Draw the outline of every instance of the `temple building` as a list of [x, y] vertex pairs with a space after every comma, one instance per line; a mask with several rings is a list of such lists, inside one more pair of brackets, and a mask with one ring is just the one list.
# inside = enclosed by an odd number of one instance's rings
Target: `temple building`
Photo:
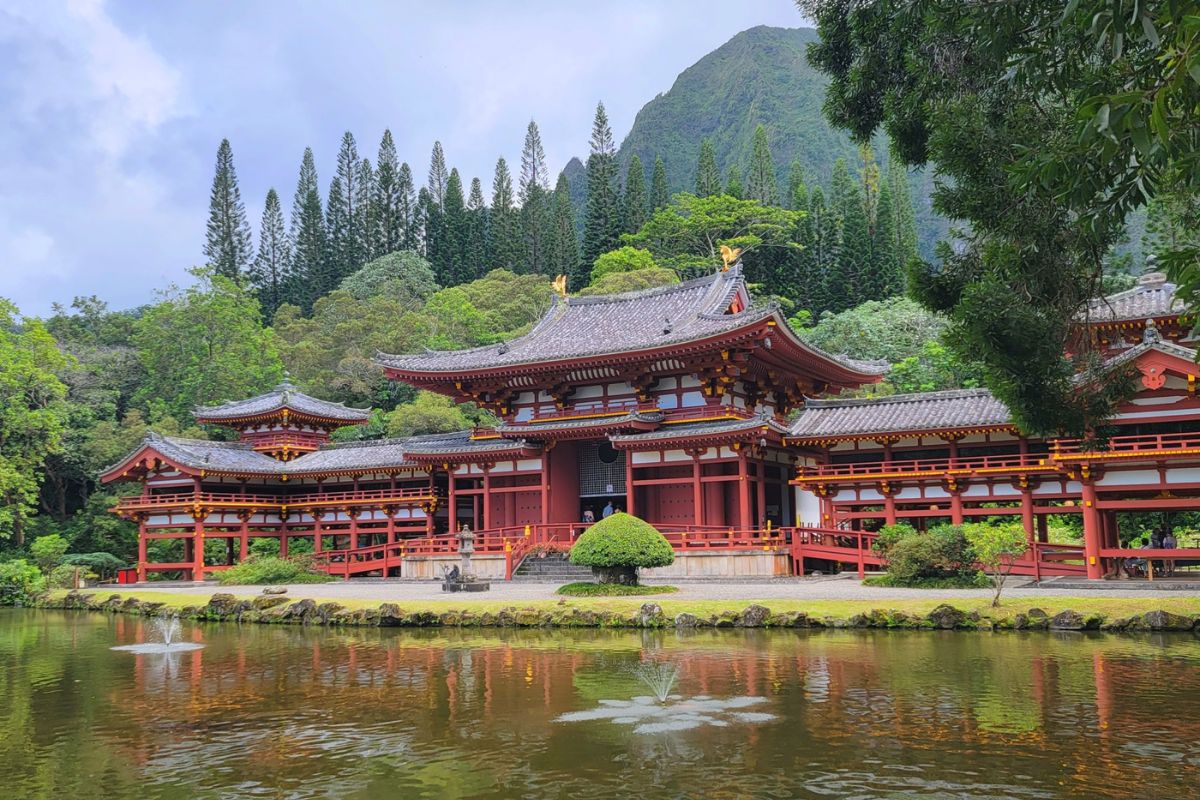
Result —
[[[1035, 546], [1025, 573], [1101, 576], [1116, 547], [1117, 515], [1124, 510], [1196, 508], [1200, 491], [1200, 442], [1190, 443], [1200, 411], [1195, 395], [1196, 354], [1170, 285], [1154, 274], [1132, 290], [1094, 303], [1079, 330], [1106, 355], [1103, 371], [1137, 370], [1141, 390], [1119, 412], [1121, 431], [1102, 452], [1080, 442], [1028, 439], [1015, 428], [1005, 407], [983, 389], [865, 399], [820, 399], [878, 382], [886, 368], [824, 353], [798, 338], [775, 306], [753, 304], [739, 265], [677, 285], [613, 296], [557, 297], [530, 333], [503, 343], [456, 351], [377, 356], [388, 378], [485, 407], [499, 419], [494, 428], [345, 444], [329, 443], [333, 428], [366, 423], [369, 412], [311, 398], [286, 382], [260, 397], [195, 410], [196, 421], [237, 431], [237, 441], [206, 441], [150, 435], [134, 453], [104, 472], [103, 481], [137, 481], [142, 492], [123, 498], [113, 511], [139, 524], [139, 578], [155, 572], [197, 579], [245, 558], [254, 538], [276, 539], [282, 552], [306, 539], [320, 564], [339, 574], [429, 575], [430, 562], [453, 550], [447, 535], [465, 525], [478, 533], [482, 555], [506, 560], [505, 577], [533, 541], [567, 543], [586, 523], [611, 509], [638, 515], [662, 529], [681, 554], [752, 553], [771, 575], [799, 571], [809, 562], [871, 565], [871, 533], [883, 524], [905, 519], [919, 525], [1007, 514], [1022, 520]], [[1085, 547], [1050, 546], [1045, 521], [1052, 514], [1083, 514]], [[701, 572], [740, 571], [734, 560], [708, 560]], [[150, 549], [174, 554], [151, 559]]]

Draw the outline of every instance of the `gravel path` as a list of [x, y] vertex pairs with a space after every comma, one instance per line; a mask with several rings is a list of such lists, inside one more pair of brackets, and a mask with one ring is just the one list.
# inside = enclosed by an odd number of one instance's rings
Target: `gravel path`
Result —
[[[864, 586], [852, 578], [824, 578], [750, 583], [679, 583], [679, 592], [662, 598], [674, 600], [870, 600], [885, 603], [889, 600], [914, 599], [941, 599], [990, 597], [990, 589], [943, 590], [903, 589]], [[287, 595], [296, 598], [354, 599], [399, 602], [407, 601], [452, 600], [463, 602], [481, 600], [493, 602], [560, 599], [554, 593], [558, 584], [548, 583], [493, 582], [490, 592], [467, 595], [453, 595], [442, 592], [437, 582], [383, 581], [352, 581], [323, 584], [289, 585]], [[1005, 591], [1005, 597], [1043, 597], [1066, 596], [1106, 597], [1190, 597], [1200, 593], [1156, 590], [1019, 588], [1015, 585]], [[262, 588], [257, 586], [220, 587], [214, 584], [139, 585], [136, 590], [205, 595], [220, 591], [239, 595], [258, 595]]]

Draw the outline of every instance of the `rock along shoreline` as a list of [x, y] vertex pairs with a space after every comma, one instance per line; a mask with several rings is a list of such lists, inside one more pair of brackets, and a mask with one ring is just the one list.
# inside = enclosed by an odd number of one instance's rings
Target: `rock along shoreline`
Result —
[[230, 621], [239, 623], [377, 627], [665, 628], [881, 629], [987, 631], [1006, 630], [1047, 631], [1200, 631], [1200, 617], [1156, 610], [1130, 616], [1109, 618], [1101, 614], [1064, 610], [1052, 616], [1038, 608], [996, 618], [977, 611], [966, 612], [945, 602], [923, 615], [888, 609], [873, 609], [844, 618], [809, 615], [801, 611], [775, 613], [763, 605], [753, 604], [739, 610], [701, 616], [685, 612], [669, 617], [658, 603], [647, 602], [634, 612], [595, 610], [569, 605], [548, 609], [511, 607], [483, 612], [468, 609], [440, 611], [407, 610], [394, 603], [382, 603], [375, 607], [350, 609], [337, 602], [317, 602], [311, 599], [293, 600], [281, 595], [264, 595], [242, 599], [226, 593], [214, 593], [205, 604], [170, 609], [163, 603], [112, 594], [102, 599], [93, 593], [73, 591], [63, 596], [40, 601], [37, 608], [128, 614], [151, 617], [177, 612], [180, 618], [198, 621]]

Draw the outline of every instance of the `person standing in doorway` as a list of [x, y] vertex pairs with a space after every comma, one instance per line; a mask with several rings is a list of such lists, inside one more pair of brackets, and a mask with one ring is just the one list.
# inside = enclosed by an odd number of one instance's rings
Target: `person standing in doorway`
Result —
[[614, 510], [612, 502], [608, 500], [602, 510], [602, 518], [607, 518], [613, 514]]
[[[1173, 530], [1169, 529], [1162, 535], [1161, 548], [1167, 550], [1174, 550], [1179, 546]], [[1163, 561], [1164, 573], [1167, 576], [1172, 576], [1175, 568], [1175, 561], [1172, 557]]]
[[582, 521], [587, 524], [591, 524], [595, 522], [595, 515], [593, 510], [590, 506], [584, 510]]

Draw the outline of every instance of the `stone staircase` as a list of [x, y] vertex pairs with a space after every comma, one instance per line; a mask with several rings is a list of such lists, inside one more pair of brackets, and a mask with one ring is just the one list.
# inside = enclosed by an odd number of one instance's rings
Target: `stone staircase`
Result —
[[593, 576], [591, 568], [571, 564], [566, 554], [552, 553], [542, 557], [528, 555], [515, 570], [513, 576], [513, 581], [563, 584], [581, 581], [593, 581]]

